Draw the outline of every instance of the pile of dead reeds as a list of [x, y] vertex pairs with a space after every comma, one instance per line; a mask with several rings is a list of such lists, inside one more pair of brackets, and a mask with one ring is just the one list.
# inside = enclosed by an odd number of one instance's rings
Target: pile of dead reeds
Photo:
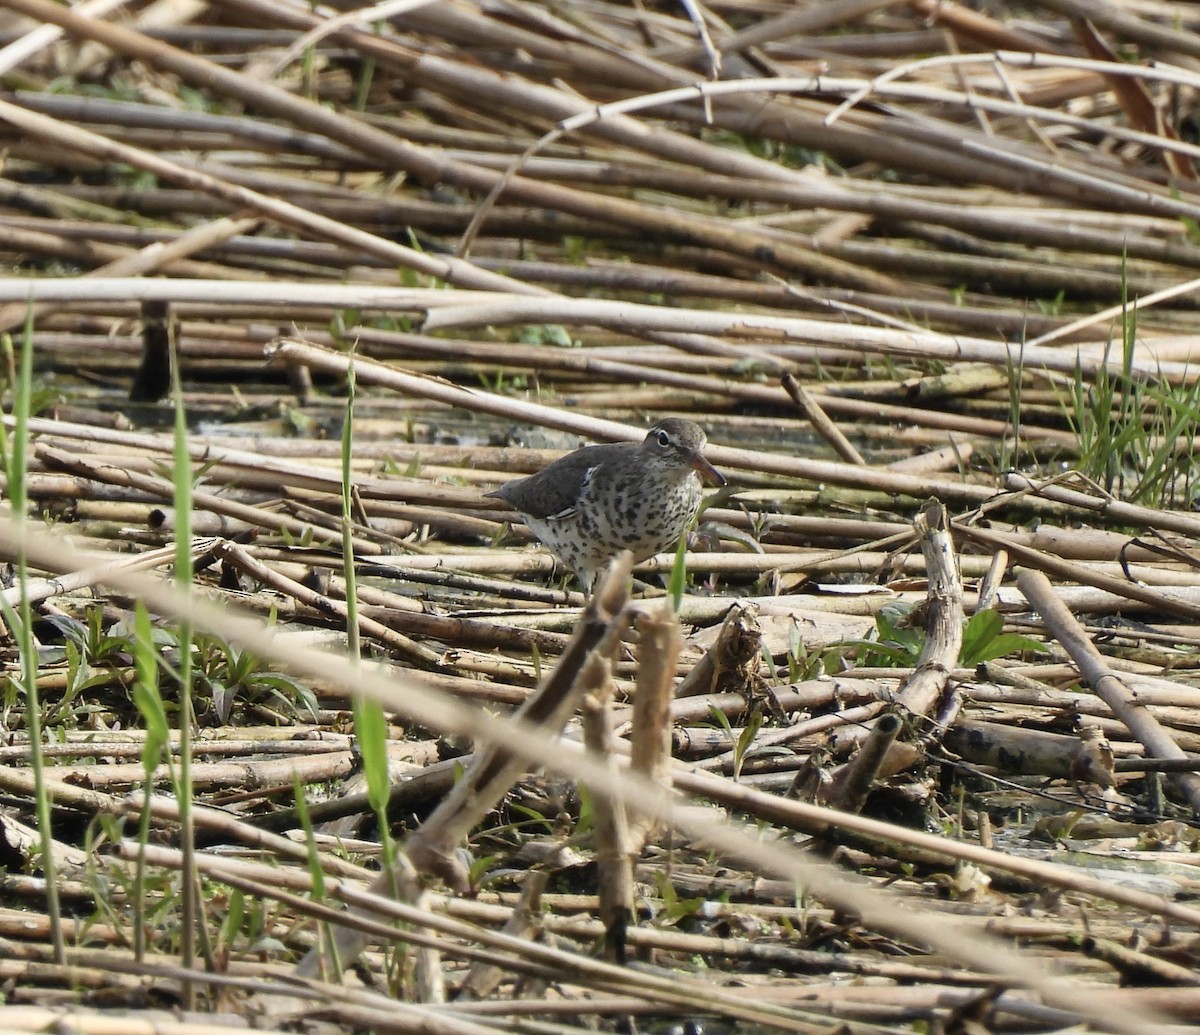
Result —
[[[1004, 15], [931, 0], [692, 5], [403, 2], [344, 12], [281, 0], [65, 8], [48, 0], [4, 0], [1, 11], [0, 331], [7, 333], [5, 495], [34, 519], [0, 527], [8, 581], [0, 746], [1, 1029], [150, 1030], [155, 1025], [199, 1033], [235, 1027], [570, 1031], [605, 1024], [727, 1021], [795, 1031], [940, 1031], [1181, 1030], [1197, 1022], [1196, 810], [1200, 804], [1196, 470], [1199, 219], [1195, 112], [1200, 20], [1192, 6], [1042, 2]], [[707, 500], [677, 607], [665, 556], [613, 580], [591, 605], [485, 491], [584, 440], [633, 438], [664, 412], [699, 420], [730, 487]], [[146, 693], [159, 680], [170, 733], [157, 732]], [[165, 430], [175, 401], [190, 421], [186, 440]], [[388, 724], [370, 727], [361, 700], [381, 703]], [[186, 557], [193, 593], [169, 585]]]

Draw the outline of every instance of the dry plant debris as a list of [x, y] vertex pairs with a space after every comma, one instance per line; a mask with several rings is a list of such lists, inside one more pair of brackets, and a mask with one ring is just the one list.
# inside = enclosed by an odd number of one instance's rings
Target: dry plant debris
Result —
[[[804, 1032], [1186, 1031], [1200, 1027], [1197, 831], [1200, 688], [1197, 488], [1200, 16], [1194, 4], [1047, 0], [1023, 6], [906, 0], [715, 4], [395, 2], [358, 10], [270, 0], [189, 4], [5, 0], [0, 6], [0, 331], [4, 336], [4, 682], [0, 695], [0, 1026], [3, 1031], [448, 1030], [471, 1032], [718, 1025]], [[682, 569], [667, 555], [614, 575], [592, 603], [486, 492], [586, 441], [635, 440], [666, 414], [699, 421], [730, 486], [708, 497]]]

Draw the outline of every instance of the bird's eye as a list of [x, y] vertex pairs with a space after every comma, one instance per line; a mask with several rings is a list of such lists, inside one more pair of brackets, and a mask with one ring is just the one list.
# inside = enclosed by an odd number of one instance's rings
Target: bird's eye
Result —
[[667, 432], [663, 430], [658, 430], [656, 438], [660, 447], [667, 447], [670, 443], [670, 438]]

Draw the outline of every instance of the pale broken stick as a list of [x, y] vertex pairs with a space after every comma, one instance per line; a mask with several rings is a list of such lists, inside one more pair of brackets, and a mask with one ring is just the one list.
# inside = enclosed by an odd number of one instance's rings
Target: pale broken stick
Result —
[[[679, 619], [670, 600], [666, 599], [638, 617], [639, 642], [637, 680], [630, 739], [629, 768], [666, 790], [671, 787], [672, 757], [672, 723], [670, 710], [682, 641]], [[648, 840], [664, 830], [656, 817], [637, 807], [636, 801], [608, 800], [596, 795], [593, 807], [596, 818], [599, 913], [605, 927], [605, 952], [610, 960], [625, 962], [627, 925], [634, 916], [634, 868]], [[603, 717], [585, 715], [585, 732], [592, 732], [586, 743], [611, 760], [614, 746], [610, 738], [609, 714], [606, 708]]]
[[[528, 769], [526, 761], [494, 743], [480, 750], [466, 773], [423, 824], [405, 842], [397, 865], [382, 872], [368, 889], [373, 894], [419, 896], [420, 890], [419, 874], [435, 874], [454, 889], [466, 886], [466, 874], [455, 852], [474, 827]], [[585, 662], [591, 652], [610, 653], [618, 646], [626, 621], [626, 604], [632, 556], [625, 550], [612, 565], [585, 610], [568, 647], [553, 670], [519, 710], [513, 720], [546, 734], [561, 731], [589, 688], [581, 677]], [[362, 952], [368, 938], [350, 927], [336, 927], [332, 943], [312, 949], [296, 967], [296, 976], [314, 977], [323, 972], [335, 973], [338, 965], [345, 967]]]
[[948, 715], [957, 711], [958, 703], [951, 676], [958, 662], [963, 638], [963, 591], [945, 506], [931, 498], [913, 522], [928, 572], [925, 609], [925, 638], [919, 658], [895, 700], [898, 711], [885, 714], [848, 738], [861, 742], [856, 756], [833, 772], [831, 781], [817, 794], [817, 800], [845, 811], [859, 811], [876, 782], [913, 766], [922, 756], [923, 748], [911, 742], [919, 737], [915, 725], [905, 739], [898, 739], [904, 725], [923, 719], [923, 742], [940, 737]]
[[[1039, 571], [1025, 569], [1017, 576], [1017, 586], [1033, 608], [1040, 613], [1047, 627], [1074, 660], [1084, 681], [1144, 747], [1152, 758], [1182, 759], [1187, 756], [1148, 709], [1113, 671], [1064, 603], [1060, 600], [1048, 578]], [[1200, 811], [1200, 775], [1193, 773], [1174, 773], [1169, 777], [1173, 784], [1187, 799], [1193, 810]]]

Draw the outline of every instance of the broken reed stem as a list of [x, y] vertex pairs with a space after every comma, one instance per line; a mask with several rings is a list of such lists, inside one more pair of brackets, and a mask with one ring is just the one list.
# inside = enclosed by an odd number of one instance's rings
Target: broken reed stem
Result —
[[926, 565], [928, 583], [925, 622], [926, 637], [920, 657], [909, 680], [897, 698], [898, 703], [914, 715], [927, 716], [932, 712], [946, 688], [949, 675], [957, 665], [962, 646], [964, 614], [962, 586], [945, 508], [939, 501], [931, 500], [913, 523]]
[[[477, 752], [470, 768], [424, 823], [403, 843], [401, 855], [417, 872], [438, 876], [454, 889], [465, 889], [467, 874], [455, 850], [472, 829], [528, 768], [526, 762], [501, 745], [490, 745]], [[627, 621], [625, 608], [630, 577], [631, 554], [625, 550], [611, 565], [582, 615], [573, 639], [557, 665], [513, 717], [514, 721], [535, 727], [544, 734], [560, 731], [584, 694], [597, 690], [581, 679], [589, 653], [613, 654]], [[311, 977], [340, 965], [348, 966], [367, 944], [364, 935], [348, 927], [337, 926], [332, 947], [312, 950], [296, 968], [297, 975]], [[393, 895], [392, 871], [385, 871], [367, 889], [374, 894]]]
[[[637, 678], [630, 741], [630, 764], [632, 769], [669, 790], [671, 785], [671, 750], [672, 734], [671, 706], [675, 679], [682, 642], [679, 619], [669, 600], [663, 600], [659, 606], [642, 615], [638, 622], [640, 637]], [[640, 853], [643, 845], [659, 828], [657, 823], [630, 803], [630, 847], [635, 854]]]
[[[1026, 568], [1017, 577], [1018, 586], [1077, 665], [1084, 681], [1145, 748], [1149, 756], [1168, 759], [1184, 759], [1186, 754], [1164, 728], [1115, 673], [1056, 593], [1046, 575]], [[1195, 810], [1200, 811], [1200, 775], [1192, 773], [1174, 773], [1168, 778]]]
[[849, 463], [861, 466], [867, 463], [857, 449], [830, 418], [813, 395], [789, 372], [784, 374], [781, 381], [783, 387], [804, 415], [821, 435], [834, 449], [842, 459]]
[[[590, 798], [596, 846], [598, 912], [603, 925], [605, 957], [613, 962], [624, 963], [627, 930], [634, 916], [633, 857], [638, 850], [631, 847], [627, 808], [623, 798], [596, 794]], [[605, 763], [610, 773], [617, 771], [612, 723], [612, 701], [615, 690], [609, 659], [594, 653], [587, 658], [581, 678], [591, 689], [582, 696], [581, 714], [584, 746]]]
[[863, 741], [856, 756], [834, 777], [834, 789], [829, 796], [829, 804], [843, 812], [856, 813], [861, 811], [879, 775], [891, 775], [882, 772], [886, 758], [902, 727], [901, 719], [895, 713], [887, 713], [878, 718]]
[[990, 766], [998, 770], [1043, 775], [1057, 779], [1080, 780], [1104, 787], [1115, 787], [1113, 750], [1100, 728], [1090, 723], [1082, 726], [1079, 734], [1060, 734], [998, 723], [959, 718], [943, 738], [943, 745], [963, 759], [976, 765]]

